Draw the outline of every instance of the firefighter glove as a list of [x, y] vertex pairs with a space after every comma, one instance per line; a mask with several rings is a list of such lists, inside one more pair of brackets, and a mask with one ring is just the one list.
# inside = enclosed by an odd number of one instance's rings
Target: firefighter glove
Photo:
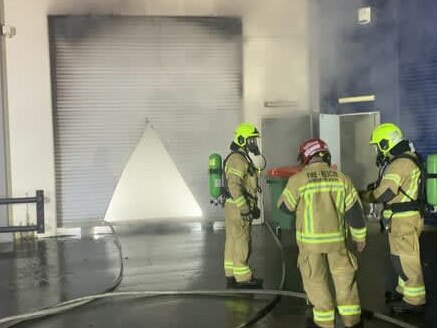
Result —
[[356, 244], [356, 248], [358, 252], [362, 252], [365, 248], [366, 247], [366, 243], [367, 242], [363, 241], [358, 242], [357, 240]]
[[359, 192], [359, 196], [361, 200], [367, 203], [372, 203], [374, 200], [374, 196], [373, 198], [372, 191], [370, 190], [363, 190]]
[[375, 190], [378, 186], [378, 183], [377, 182], [373, 182], [373, 183], [368, 184], [366, 188], [366, 191], [371, 191]]
[[261, 215], [261, 211], [260, 211], [259, 207], [256, 206], [256, 207], [252, 209], [251, 214], [252, 212], [253, 219], [259, 219]]
[[254, 214], [250, 211], [242, 213], [241, 214], [241, 218], [245, 221], [249, 221], [249, 222], [253, 220], [254, 219], [253, 215]]

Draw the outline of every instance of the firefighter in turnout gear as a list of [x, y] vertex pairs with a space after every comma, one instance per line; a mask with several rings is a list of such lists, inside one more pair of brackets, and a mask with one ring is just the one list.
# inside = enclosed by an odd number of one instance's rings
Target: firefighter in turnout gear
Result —
[[257, 205], [258, 200], [257, 196], [260, 189], [258, 185], [258, 178], [259, 172], [249, 155], [251, 153], [256, 156], [261, 155], [256, 140], [261, 136], [255, 126], [249, 123], [242, 123], [236, 128], [234, 141], [230, 145], [231, 152], [224, 161], [226, 202], [225, 200], [225, 224], [226, 236], [224, 258], [224, 265], [225, 273], [229, 287], [236, 288], [262, 288], [262, 280], [254, 277], [252, 270], [248, 263], [250, 244], [250, 233], [252, 220], [260, 218], [260, 211]]
[[[300, 146], [298, 159], [304, 166], [303, 170], [290, 178], [278, 201], [278, 206], [283, 212], [296, 215], [296, 237], [299, 250], [298, 263], [302, 278], [304, 289], [313, 308], [312, 317], [307, 319], [307, 327], [334, 327], [336, 306], [346, 327], [361, 327], [361, 309], [355, 274], [357, 267], [357, 259], [346, 247], [346, 237], [349, 229], [352, 238], [359, 252], [363, 251], [366, 245], [366, 226], [363, 210], [357, 192], [349, 178], [343, 174], [331, 168], [331, 156], [327, 145], [322, 139], [310, 139]], [[336, 293], [336, 302], [332, 297], [328, 281], [329, 271], [332, 277]]]
[[376, 127], [372, 133], [370, 143], [377, 147], [377, 165], [381, 167], [380, 179], [375, 183], [368, 186], [368, 190], [362, 194], [362, 199], [372, 203], [384, 203], [384, 208], [382, 215], [383, 229], [388, 231], [388, 237], [391, 261], [396, 274], [398, 283], [395, 291], [386, 290], [386, 297], [387, 301], [403, 300], [393, 305], [393, 311], [399, 313], [419, 313], [423, 311], [423, 305], [426, 301], [426, 295], [420, 258], [419, 237], [423, 228], [423, 220], [421, 212], [421, 195], [423, 180], [423, 165], [419, 155], [412, 150], [409, 142], [404, 139], [402, 132], [397, 126], [391, 123], [385, 123]]

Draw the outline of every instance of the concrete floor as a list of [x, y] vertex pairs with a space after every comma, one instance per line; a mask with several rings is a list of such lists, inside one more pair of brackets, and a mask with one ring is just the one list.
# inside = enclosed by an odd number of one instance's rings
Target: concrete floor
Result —
[[[0, 245], [0, 317], [34, 310], [76, 297], [102, 292], [112, 284], [118, 273], [119, 265], [118, 250], [113, 236], [108, 235], [94, 239], [48, 239], [34, 242], [26, 241], [13, 245]], [[123, 250], [125, 273], [118, 291], [157, 290], [225, 289], [225, 284], [222, 274], [222, 251], [224, 243], [224, 232], [220, 224], [203, 227], [199, 224], [173, 224], [121, 227], [117, 228]], [[63, 314], [33, 322], [21, 324], [17, 327], [164, 327], [236, 327], [266, 305], [270, 300], [260, 296], [232, 298], [184, 297], [141, 299], [123, 299], [101, 300]], [[359, 259], [361, 264], [359, 279], [363, 305], [372, 310], [390, 313], [383, 301], [384, 286], [385, 248], [384, 236], [379, 234], [375, 227], [370, 235], [368, 249]], [[280, 254], [268, 230], [261, 225], [253, 228], [253, 245], [251, 261], [257, 275], [265, 279], [265, 288], [273, 289], [278, 286], [281, 276], [281, 265]], [[265, 317], [258, 322], [254, 327], [304, 327], [306, 306], [303, 300], [283, 298], [279, 304]], [[437, 256], [434, 252], [437, 243], [436, 232], [430, 229], [423, 236], [423, 254], [425, 275], [429, 296], [432, 300], [436, 289], [434, 281]], [[285, 246], [288, 273], [286, 286], [288, 290], [302, 291], [300, 279], [296, 266], [297, 249], [289, 233], [285, 232], [282, 237]], [[422, 327], [437, 327], [435, 306], [431, 304], [427, 310], [426, 318], [398, 318]], [[364, 327], [394, 327], [375, 320], [368, 320]]]
[[13, 315], [57, 304], [57, 303], [92, 293], [100, 293], [110, 286], [118, 274], [119, 270], [119, 254], [113, 236], [106, 236], [96, 239], [77, 239], [65, 238], [55, 239], [51, 238], [37, 241], [26, 240], [12, 244], [0, 244], [0, 317]]

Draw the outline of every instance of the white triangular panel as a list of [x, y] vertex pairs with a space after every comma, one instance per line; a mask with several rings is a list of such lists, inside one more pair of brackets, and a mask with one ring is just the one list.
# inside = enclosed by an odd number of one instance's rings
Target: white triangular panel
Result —
[[131, 155], [118, 183], [115, 190], [105, 215], [105, 221], [112, 222], [147, 220], [167, 218], [186, 218], [201, 217], [203, 213], [163, 145], [158, 135], [153, 128], [149, 126], [145, 130], [137, 146]]

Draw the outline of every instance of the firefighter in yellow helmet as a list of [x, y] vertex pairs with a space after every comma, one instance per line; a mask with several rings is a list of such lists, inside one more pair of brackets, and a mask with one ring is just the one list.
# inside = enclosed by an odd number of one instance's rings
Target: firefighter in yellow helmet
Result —
[[259, 132], [253, 124], [247, 123], [242, 123], [236, 128], [234, 141], [231, 144], [230, 148], [231, 152], [224, 161], [226, 202], [225, 200], [225, 222], [226, 236], [224, 258], [224, 265], [225, 273], [229, 287], [236, 288], [262, 288], [262, 280], [254, 277], [252, 270], [248, 263], [250, 244], [250, 232], [252, 220], [259, 218], [260, 211], [257, 205], [258, 200], [257, 196], [260, 189], [258, 185], [258, 178], [259, 172], [249, 155], [251, 153], [256, 156], [261, 155], [256, 141], [260, 136]]
[[405, 139], [400, 128], [390, 122], [380, 125], [373, 130], [371, 137], [370, 144], [376, 146], [377, 152], [377, 164], [380, 168], [380, 177], [377, 182], [369, 185], [367, 191], [362, 194], [363, 200], [374, 203], [384, 203], [384, 208], [381, 221], [384, 229], [388, 231], [388, 238], [390, 250], [390, 255], [393, 267], [397, 275], [398, 284], [395, 291], [386, 290], [386, 301], [401, 301], [393, 305], [394, 312], [401, 313], [419, 313], [423, 311], [423, 305], [426, 301], [426, 295], [420, 258], [419, 239], [423, 226], [423, 221], [421, 211], [422, 170], [422, 162], [419, 155], [411, 149], [410, 143]]
[[[362, 208], [357, 192], [349, 178], [343, 174], [331, 168], [331, 156], [327, 145], [322, 139], [310, 139], [301, 145], [299, 151], [299, 158], [304, 167], [302, 171], [289, 178], [288, 182], [278, 201], [278, 206], [283, 212], [296, 215], [296, 237], [299, 250], [298, 263], [307, 297], [313, 307], [312, 318], [307, 318], [307, 327], [320, 327], [333, 328], [335, 323], [335, 308], [337, 307], [345, 327], [362, 327], [361, 318], [361, 309], [355, 274], [357, 267], [357, 261], [355, 257], [346, 247], [346, 239], [348, 228], [359, 252], [363, 251], [366, 245], [366, 225]], [[329, 272], [332, 277], [336, 294], [336, 302], [332, 297], [328, 280]]]

